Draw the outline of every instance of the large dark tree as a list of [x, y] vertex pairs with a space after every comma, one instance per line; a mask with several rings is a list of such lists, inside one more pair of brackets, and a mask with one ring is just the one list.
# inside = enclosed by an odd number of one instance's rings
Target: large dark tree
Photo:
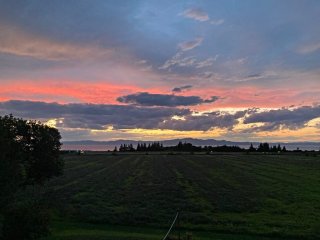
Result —
[[[0, 203], [0, 215], [6, 215], [11, 218], [15, 215], [19, 216], [17, 208], [12, 206], [14, 202], [22, 200], [17, 198], [17, 193], [22, 191], [29, 186], [42, 185], [49, 179], [55, 176], [62, 174], [63, 166], [63, 161], [59, 158], [60, 142], [61, 136], [57, 129], [48, 126], [35, 121], [29, 121], [14, 117], [11, 115], [0, 117]], [[23, 218], [17, 217], [9, 220], [13, 222]], [[5, 222], [6, 229], [10, 229], [11, 225]], [[7, 236], [8, 239], [13, 239], [14, 237]], [[41, 214], [35, 216], [42, 218]], [[13, 209], [9, 214], [8, 209]], [[27, 206], [21, 204], [18, 206]], [[22, 211], [27, 209], [20, 209]]]
[[35, 121], [28, 121], [10, 116], [0, 117], [0, 181], [1, 185], [0, 189], [1, 193], [4, 189], [9, 188], [8, 190], [13, 191], [17, 187], [30, 184], [42, 184], [47, 180], [62, 173], [63, 163], [59, 157], [60, 143], [61, 136], [57, 129], [48, 126]]

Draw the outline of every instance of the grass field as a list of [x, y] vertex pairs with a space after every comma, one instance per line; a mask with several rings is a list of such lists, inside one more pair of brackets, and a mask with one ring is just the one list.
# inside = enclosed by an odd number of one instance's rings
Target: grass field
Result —
[[291, 239], [311, 238], [316, 239], [320, 231], [320, 157], [297, 155], [229, 154], [209, 155], [122, 155], [93, 154], [89, 155], [65, 155], [66, 167], [64, 176], [51, 182], [50, 187], [54, 194], [59, 217], [52, 226], [53, 232], [52, 239], [161, 239], [174, 216], [177, 209], [181, 210], [181, 225], [184, 231], [194, 232], [194, 239], [268, 239], [276, 237]]
[[[45, 239], [48, 240], [116, 240], [161, 240], [164, 236], [167, 230], [168, 229], [163, 229], [143, 227], [136, 227], [120, 226], [110, 225], [94, 224], [69, 222], [63, 221], [64, 222], [54, 222], [52, 230], [54, 235]], [[221, 240], [277, 240], [275, 238], [256, 236], [241, 234], [229, 234], [217, 233], [201, 231], [192, 231], [193, 239], [210, 240], [214, 239]], [[181, 237], [186, 237], [186, 231], [182, 229], [181, 233]], [[175, 235], [173, 236], [177, 237], [177, 233], [175, 230], [170, 236]]]

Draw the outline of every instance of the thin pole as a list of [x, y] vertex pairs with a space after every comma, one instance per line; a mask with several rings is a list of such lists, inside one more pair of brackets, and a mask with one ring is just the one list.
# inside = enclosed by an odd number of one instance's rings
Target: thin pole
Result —
[[168, 231], [162, 240], [166, 240], [166, 239], [170, 233], [175, 223], [178, 218], [179, 214], [179, 212], [177, 212], [175, 217]]
[[178, 212], [178, 221], [177, 225], [178, 231], [178, 239], [180, 240], [180, 234], [181, 236], [180, 231], [180, 215], [178, 210], [177, 214]]

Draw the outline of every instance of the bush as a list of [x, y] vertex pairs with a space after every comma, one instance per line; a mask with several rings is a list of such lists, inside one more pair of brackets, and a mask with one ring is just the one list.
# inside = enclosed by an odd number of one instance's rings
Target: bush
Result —
[[26, 201], [22, 203], [17, 203], [12, 205], [4, 212], [3, 229], [3, 240], [33, 240], [49, 235], [49, 212], [47, 208], [34, 201]]

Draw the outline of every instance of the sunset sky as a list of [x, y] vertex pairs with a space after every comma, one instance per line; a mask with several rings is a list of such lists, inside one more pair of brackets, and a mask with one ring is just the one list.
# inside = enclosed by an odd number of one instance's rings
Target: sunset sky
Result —
[[118, 139], [157, 140], [188, 137], [197, 138], [211, 138], [238, 141], [320, 141], [320, 0], [222, 0], [218, 1], [126, 0], [0, 0], [0, 115], [8, 114], [29, 119], [36, 119], [58, 128], [64, 140], [113, 140]]

